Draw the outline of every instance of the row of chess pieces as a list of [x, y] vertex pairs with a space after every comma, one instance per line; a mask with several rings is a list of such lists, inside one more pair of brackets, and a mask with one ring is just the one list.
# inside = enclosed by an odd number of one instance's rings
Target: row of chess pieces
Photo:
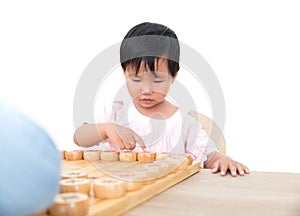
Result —
[[[159, 153], [144, 151], [145, 152], [123, 151], [111, 151], [91, 150], [71, 150], [67, 151], [60, 151], [61, 153], [61, 158], [65, 160], [86, 160], [95, 161], [99, 160], [104, 161], [129, 161], [150, 162], [154, 162], [152, 161], [163, 159], [174, 155], [179, 156], [181, 155], [176, 154], [172, 154], [164, 152]], [[185, 155], [183, 156], [187, 156], [189, 161], [192, 161], [192, 157], [189, 155]]]

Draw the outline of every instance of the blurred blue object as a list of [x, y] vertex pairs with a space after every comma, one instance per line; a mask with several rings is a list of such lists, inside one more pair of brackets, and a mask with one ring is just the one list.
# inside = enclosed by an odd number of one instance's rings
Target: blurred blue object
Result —
[[38, 211], [45, 209], [51, 205], [55, 196], [59, 189], [60, 171], [60, 156], [56, 147], [44, 130], [28, 118], [17, 111], [0, 103], [0, 181], [0, 215], [7, 216], [30, 215]]

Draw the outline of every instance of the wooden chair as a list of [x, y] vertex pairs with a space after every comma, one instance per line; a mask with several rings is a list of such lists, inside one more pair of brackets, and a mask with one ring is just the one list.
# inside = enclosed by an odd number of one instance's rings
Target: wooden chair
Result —
[[203, 128], [206, 132], [212, 141], [214, 141], [215, 144], [220, 153], [226, 154], [226, 144], [224, 136], [222, 131], [219, 127], [213, 120], [206, 116], [200, 113], [194, 111], [190, 111], [187, 113], [200, 122]]

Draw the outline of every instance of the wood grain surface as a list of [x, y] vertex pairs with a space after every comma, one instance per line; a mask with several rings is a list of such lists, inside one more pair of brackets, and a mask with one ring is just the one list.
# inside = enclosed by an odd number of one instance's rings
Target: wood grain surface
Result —
[[232, 177], [229, 175], [221, 178], [220, 173], [216, 174], [212, 174], [210, 170], [203, 168], [200, 172], [187, 179], [181, 183], [147, 201], [122, 215], [125, 216], [150, 216], [154, 215], [159, 216], [169, 215], [176, 216], [213, 216], [217, 215], [224, 216], [282, 216], [300, 216], [300, 173], [253, 172], [245, 176]]

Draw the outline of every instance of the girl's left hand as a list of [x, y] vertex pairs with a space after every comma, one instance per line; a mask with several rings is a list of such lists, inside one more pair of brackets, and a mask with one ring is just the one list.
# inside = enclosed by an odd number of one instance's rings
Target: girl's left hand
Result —
[[237, 176], [237, 173], [242, 176], [244, 176], [244, 174], [249, 174], [250, 172], [247, 166], [244, 165], [238, 162], [233, 160], [229, 157], [228, 156], [225, 156], [218, 158], [212, 165], [211, 167], [212, 173], [216, 173], [219, 171], [221, 171], [221, 175], [224, 176], [226, 175], [227, 171], [231, 171], [230, 172], [232, 176]]

